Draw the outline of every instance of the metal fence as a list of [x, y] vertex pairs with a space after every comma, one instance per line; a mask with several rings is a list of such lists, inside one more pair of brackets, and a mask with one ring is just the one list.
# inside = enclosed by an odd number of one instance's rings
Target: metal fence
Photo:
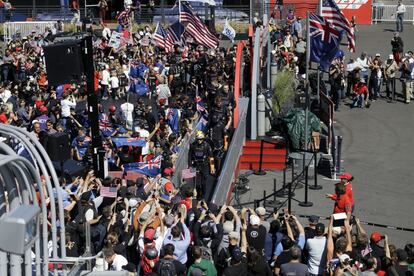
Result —
[[247, 98], [239, 98], [239, 121], [231, 142], [219, 177], [217, 180], [216, 187], [211, 201], [218, 205], [222, 205], [226, 203], [229, 192], [233, 182], [235, 173], [239, 159], [242, 153], [242, 149], [245, 143], [246, 137], [247, 111], [248, 111], [249, 99]]
[[193, 131], [189, 134], [187, 134], [180, 144], [180, 150], [179, 154], [175, 163], [175, 172], [173, 176], [172, 181], [174, 183], [175, 187], [179, 187], [181, 184], [181, 174], [182, 170], [188, 168], [188, 159], [190, 144], [193, 140], [195, 136], [196, 130], [196, 126], [199, 120], [194, 120], [192, 126]]
[[[373, 10], [372, 21], [375, 25], [379, 22], [395, 22], [396, 20], [396, 5], [386, 5], [382, 3], [374, 3], [373, 6]], [[414, 25], [414, 5], [406, 5], [406, 11], [404, 15], [404, 22], [406, 23], [410, 23]]]
[[3, 32], [4, 38], [6, 42], [10, 41], [14, 36], [18, 34], [21, 37], [27, 36], [35, 32], [38, 34], [40, 33], [41, 34], [45, 33], [46, 29], [52, 27], [55, 23], [56, 25], [56, 21], [39, 21], [41, 22], [35, 21], [37, 22], [7, 22], [3, 24]]

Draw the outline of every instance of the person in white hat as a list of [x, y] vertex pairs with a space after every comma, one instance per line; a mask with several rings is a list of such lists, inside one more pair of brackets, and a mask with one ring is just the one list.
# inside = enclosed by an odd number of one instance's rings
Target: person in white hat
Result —
[[394, 96], [395, 94], [395, 73], [398, 69], [398, 65], [396, 61], [395, 62], [394, 57], [391, 53], [388, 58], [384, 63], [382, 67], [383, 67], [383, 74], [384, 80], [386, 87], [386, 97], [389, 98], [392, 96], [392, 100], [395, 100]]

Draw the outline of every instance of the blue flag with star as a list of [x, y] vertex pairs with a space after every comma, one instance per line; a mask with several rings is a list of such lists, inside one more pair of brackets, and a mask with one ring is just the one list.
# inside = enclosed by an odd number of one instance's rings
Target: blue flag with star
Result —
[[339, 49], [342, 36], [342, 32], [334, 27], [333, 25], [324, 18], [320, 16], [310, 13], [309, 16], [310, 38], [310, 61], [312, 61], [320, 64], [321, 68], [327, 70], [331, 64], [332, 61], [335, 57]]

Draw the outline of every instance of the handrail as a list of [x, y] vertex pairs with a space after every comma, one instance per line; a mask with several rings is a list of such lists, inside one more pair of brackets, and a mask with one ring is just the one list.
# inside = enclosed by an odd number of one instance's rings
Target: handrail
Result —
[[215, 190], [213, 195], [211, 201], [212, 202], [218, 205], [222, 205], [226, 203], [228, 194], [230, 190], [232, 181], [233, 182], [236, 169], [245, 141], [246, 137], [246, 131], [247, 115], [249, 102], [249, 98], [239, 98], [239, 112], [240, 112], [238, 125], [230, 143], [229, 149], [226, 155], [220, 175], [217, 180]]

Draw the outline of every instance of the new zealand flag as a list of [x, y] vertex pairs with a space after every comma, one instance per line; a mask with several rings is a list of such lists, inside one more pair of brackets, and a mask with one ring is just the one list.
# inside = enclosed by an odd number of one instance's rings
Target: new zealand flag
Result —
[[150, 177], [154, 177], [158, 175], [161, 171], [161, 164], [162, 156], [160, 155], [147, 162], [139, 162], [124, 164], [124, 168], [125, 172], [132, 171], [140, 173], [146, 175]]
[[314, 62], [319, 63], [323, 69], [327, 70], [339, 49], [340, 43], [342, 36], [342, 32], [337, 29], [329, 22], [322, 17], [311, 13], [309, 14], [310, 36], [310, 60]]

